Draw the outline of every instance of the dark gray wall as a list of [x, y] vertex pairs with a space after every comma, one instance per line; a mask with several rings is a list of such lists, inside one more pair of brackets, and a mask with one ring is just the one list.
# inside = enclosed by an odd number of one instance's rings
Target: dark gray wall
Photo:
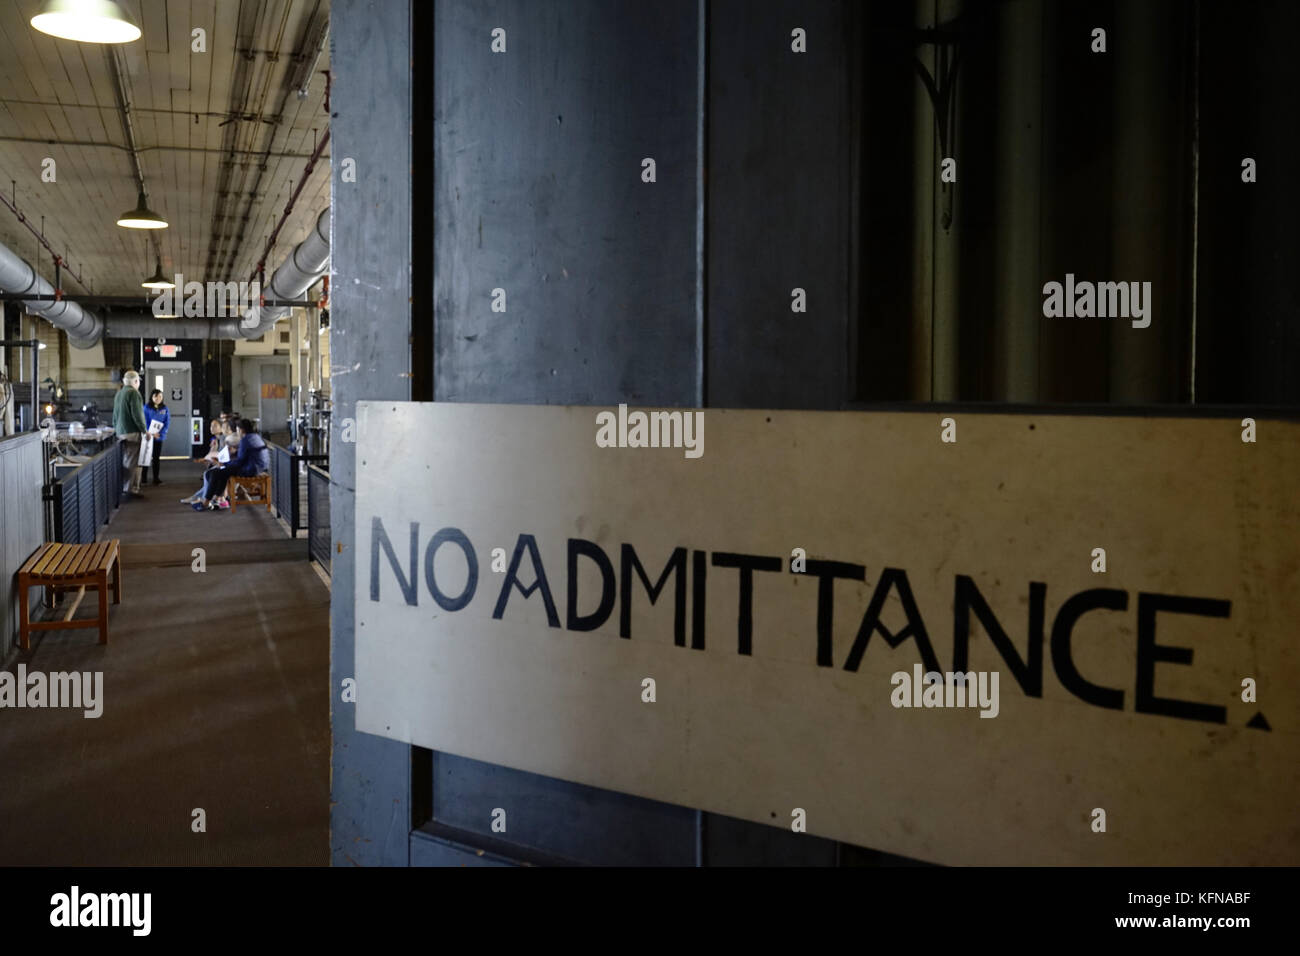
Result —
[[[332, 11], [335, 76], [334, 156], [357, 159], [357, 184], [334, 183], [334, 730], [335, 863], [878, 864], [902, 861], [865, 850], [355, 734], [351, 708], [336, 699], [353, 657], [352, 451], [337, 431], [359, 397], [505, 403], [645, 404], [839, 409], [849, 399], [913, 399], [908, 369], [933, 363], [918, 350], [916, 288], [933, 284], [960, 300], [960, 399], [1174, 401], [1187, 390], [1187, 171], [1178, 167], [1187, 130], [1192, 14], [1166, 0], [1142, 0], [1118, 15], [1113, 4], [967, 5], [998, 17], [972, 18], [956, 129], [962, 164], [954, 232], [961, 250], [960, 274], [925, 278], [926, 263], [910, 261], [934, 176], [914, 151], [935, 115], [917, 90], [912, 54], [925, 49], [907, 4], [721, 0], [553, 0], [440, 0], [409, 15], [405, 4], [335, 0]], [[1129, 349], [1127, 329], [1038, 322], [1040, 282], [1065, 274], [1156, 280], [1171, 321]], [[1281, 324], [1284, 259], [1268, 259], [1268, 289], [1253, 298], [1269, 310], [1242, 334], [1240, 352], [1271, 371], [1255, 397], [1293, 394], [1282, 375], [1296, 340]], [[1018, 134], [1042, 152], [1025, 161], [1044, 181], [1011, 217], [998, 206], [1017, 187], [997, 170], [1021, 145], [989, 138], [1036, 118], [1044, 130]], [[1009, 264], [1032, 307], [1014, 328], [1001, 317], [996, 293]], [[1219, 216], [1281, 241], [1283, 226], [1259, 232], [1263, 204], [1232, 211], [1220, 202]], [[1091, 55], [1086, 39], [1100, 15], [1116, 55]], [[1045, 66], [1006, 65], [1035, 36]], [[1170, 115], [1148, 128], [1137, 105], [1170, 101]], [[491, 808], [509, 808], [509, 840], [490, 832]], [[1042, 76], [1038, 94], [1012, 97], [1022, 74]], [[1229, 302], [1220, 291], [1213, 328], [1225, 334]], [[806, 289], [808, 312], [790, 312], [790, 290]], [[790, 51], [792, 28], [807, 30], [808, 53]], [[657, 160], [657, 183], [641, 182], [642, 158]], [[491, 52], [491, 30], [506, 29], [507, 52]], [[1280, 79], [1260, 66], [1243, 89]], [[507, 312], [491, 311], [492, 289], [505, 289]], [[1245, 123], [1242, 135], [1262, 137], [1267, 124]], [[1140, 167], [1119, 167], [1116, 148]]]
[[[603, 0], [452, 2], [436, 4], [434, 56], [436, 191], [434, 269], [436, 312], [435, 398], [450, 401], [599, 404], [623, 401], [675, 405], [693, 405], [696, 386], [696, 164], [697, 6], [695, 0], [671, 0], [649, 4]], [[642, 182], [641, 161], [648, 156], [657, 162], [657, 182]], [[506, 29], [506, 53], [490, 51], [491, 30]], [[492, 289], [505, 289], [507, 312], [490, 311]]]
[[[848, 261], [854, 238], [853, 151], [857, 128], [850, 108], [852, 33], [846, 4], [785, 0], [757, 5], [750, 0], [713, 0], [708, 6], [707, 171], [707, 403], [712, 406], [835, 409], [848, 397], [849, 316], [853, 314]], [[798, 26], [807, 32], [807, 53], [793, 53], [791, 31]], [[807, 312], [791, 312], [792, 288], [806, 291]]]
[[[353, 535], [356, 444], [342, 441], [341, 425], [354, 417], [357, 399], [409, 399], [411, 184], [410, 155], [410, 34], [407, 4], [388, 0], [334, 0], [331, 8], [332, 112], [332, 283], [331, 376], [334, 415], [331, 425], [330, 497], [333, 533], [331, 623], [331, 859], [335, 865], [407, 865], [409, 849], [410, 747], [356, 731], [354, 704], [341, 702], [341, 681], [354, 675]], [[340, 182], [342, 159], [356, 160], [356, 183]]]
[[[712, 2], [707, 24], [697, 0], [648, 4], [579, 0], [560, 3], [442, 1], [436, 5], [434, 28], [434, 170], [435, 396], [439, 401], [752, 406], [838, 408], [846, 396], [847, 335], [850, 129], [844, 5], [782, 3], [752, 13], [744, 2]], [[452, 863], [461, 845], [483, 846], [522, 861], [638, 865], [835, 862], [834, 843], [438, 753], [433, 759], [432, 823], [413, 844], [413, 862]], [[491, 809], [509, 808], [509, 841], [497, 841], [490, 830]], [[790, 30], [801, 25], [812, 38], [808, 56], [790, 51]], [[708, 262], [708, 331], [701, 324], [700, 268]], [[809, 312], [791, 313], [791, 287], [807, 289]], [[490, 34], [496, 26], [507, 30], [507, 52], [491, 53]], [[492, 289], [506, 289], [507, 313], [490, 311]], [[641, 181], [644, 157], [656, 159], [657, 182]], [[707, 87], [701, 74], [700, 49], [707, 49], [711, 72]], [[711, 229], [701, 258], [701, 213]]]

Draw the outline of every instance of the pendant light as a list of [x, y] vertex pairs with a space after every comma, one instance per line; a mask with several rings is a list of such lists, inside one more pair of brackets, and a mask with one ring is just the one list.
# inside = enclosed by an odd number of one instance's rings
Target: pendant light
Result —
[[45, 0], [37, 14], [30, 19], [31, 26], [41, 32], [59, 38], [82, 42], [111, 44], [131, 42], [141, 37], [141, 31], [118, 0]]
[[126, 228], [147, 229], [167, 228], [168, 222], [147, 207], [145, 195], [142, 190], [138, 196], [137, 207], [122, 214], [117, 221], [118, 225]]
[[158, 261], [156, 267], [155, 273], [141, 284], [144, 288], [157, 289], [171, 289], [175, 288], [175, 283], [162, 274], [161, 269], [160, 261]]

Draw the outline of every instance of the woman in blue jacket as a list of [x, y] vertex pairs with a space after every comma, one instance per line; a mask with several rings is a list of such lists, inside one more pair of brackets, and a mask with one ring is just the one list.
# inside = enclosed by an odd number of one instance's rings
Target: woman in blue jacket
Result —
[[147, 427], [151, 427], [153, 422], [157, 421], [161, 423], [161, 429], [154, 439], [154, 445], [152, 459], [153, 485], [162, 484], [159, 477], [162, 445], [168, 431], [170, 416], [168, 409], [163, 401], [162, 390], [156, 389], [150, 395], [149, 401], [144, 410]]

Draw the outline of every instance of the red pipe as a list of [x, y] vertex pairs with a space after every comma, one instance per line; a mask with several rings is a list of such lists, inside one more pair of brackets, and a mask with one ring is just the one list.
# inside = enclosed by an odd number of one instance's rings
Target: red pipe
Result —
[[[16, 203], [16, 198], [12, 201], [0, 195], [0, 202], [15, 214], [19, 222], [25, 225], [43, 247], [50, 253], [56, 264], [56, 268], [61, 264], [62, 260], [54, 251], [48, 240], [34, 227], [28, 222], [26, 217], [19, 209]], [[80, 276], [73, 274], [73, 276], [86, 291], [91, 291]], [[56, 293], [59, 297], [56, 301], [61, 300], [61, 289], [56, 289]], [[56, 279], [56, 286], [60, 284]]]
[[266, 260], [269, 256], [278, 235], [285, 224], [300, 194], [330, 138], [330, 133], [328, 128], [306, 165], [301, 178], [298, 184], [293, 191], [274, 229], [268, 238], [262, 255], [258, 262], [254, 271], [259, 274], [264, 273]]

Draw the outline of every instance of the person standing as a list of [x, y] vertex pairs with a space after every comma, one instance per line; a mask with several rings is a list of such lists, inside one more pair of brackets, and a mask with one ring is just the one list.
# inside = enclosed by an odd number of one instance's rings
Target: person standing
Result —
[[123, 385], [115, 397], [113, 416], [114, 428], [119, 440], [124, 471], [123, 493], [135, 498], [142, 498], [140, 491], [140, 471], [139, 464], [142, 438], [148, 427], [145, 419], [142, 396], [139, 390], [140, 376], [133, 370], [128, 370], [123, 377]]
[[170, 419], [169, 411], [163, 400], [163, 394], [160, 389], [156, 389], [151, 392], [149, 401], [144, 410], [147, 428], [153, 427], [154, 422], [161, 422], [160, 427], [152, 438], [153, 448], [151, 461], [154, 485], [162, 484], [159, 477], [162, 445], [166, 438]]

